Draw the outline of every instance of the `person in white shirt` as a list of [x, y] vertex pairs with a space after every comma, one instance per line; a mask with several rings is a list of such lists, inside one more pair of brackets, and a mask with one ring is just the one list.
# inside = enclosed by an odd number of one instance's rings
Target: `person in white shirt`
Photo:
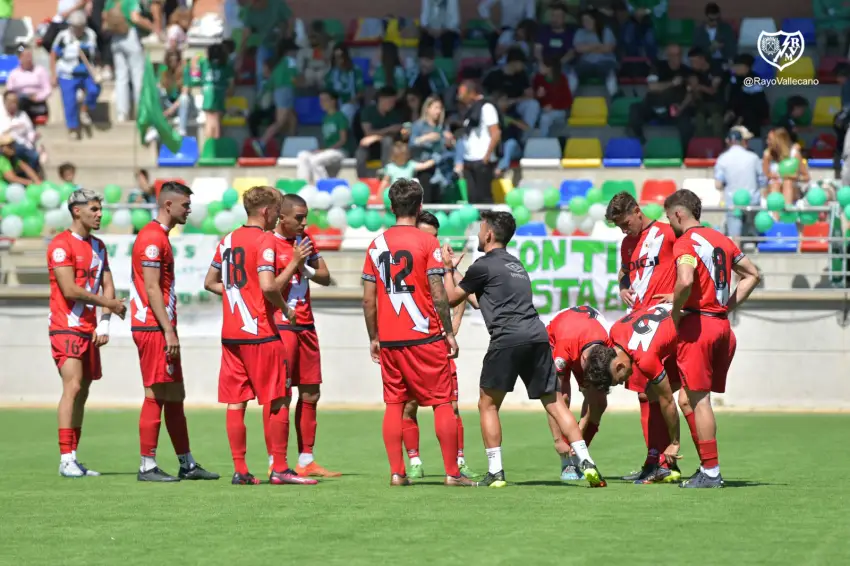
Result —
[[473, 80], [465, 80], [458, 89], [458, 100], [467, 109], [463, 123], [465, 134], [457, 152], [462, 156], [463, 164], [457, 166], [458, 172], [462, 172], [467, 184], [468, 202], [475, 204], [493, 203], [492, 184], [494, 177], [494, 166], [496, 159], [496, 150], [501, 140], [501, 130], [498, 111], [494, 105], [483, 97], [480, 85]]
[[[481, 17], [489, 21], [495, 30], [490, 39], [490, 49], [495, 62], [495, 48], [498, 43], [509, 45], [513, 43], [514, 31], [523, 20], [536, 20], [536, 0], [483, 0], [478, 7], [478, 12]], [[500, 24], [496, 25], [492, 16], [492, 8], [497, 5], [499, 6]]]
[[[97, 39], [94, 31], [86, 25], [87, 19], [84, 11], [76, 11], [69, 16], [67, 22], [69, 27], [58, 34], [52, 46], [51, 55], [52, 74], [61, 91], [67, 129], [73, 133], [78, 133], [81, 126], [88, 127], [92, 122], [88, 110], [94, 107], [97, 102], [101, 89], [93, 73], [92, 66], [96, 52]], [[82, 91], [86, 94], [82, 103], [78, 103], [77, 92]]]
[[438, 45], [441, 57], [452, 58], [459, 40], [460, 20], [458, 0], [422, 0], [422, 6], [420, 18], [420, 32], [419, 47], [428, 46], [435, 49]]
[[28, 114], [20, 110], [18, 95], [13, 91], [7, 90], [3, 97], [3, 104], [0, 108], [0, 134], [9, 134], [13, 139], [17, 158], [25, 162], [36, 172], [41, 171], [40, 157], [36, 147], [39, 137]]
[[[727, 207], [732, 206], [735, 193], [745, 189], [750, 195], [750, 205], [759, 206], [761, 197], [761, 188], [766, 185], [766, 178], [763, 173], [761, 160], [757, 154], [747, 149], [747, 142], [753, 138], [753, 134], [744, 126], [734, 126], [729, 130], [726, 140], [729, 148], [718, 157], [715, 165], [714, 174], [716, 188], [724, 193], [723, 201]], [[726, 216], [725, 234], [734, 240], [740, 246], [742, 237], [757, 236], [754, 226], [755, 212], [744, 212], [740, 215], [729, 211]]]

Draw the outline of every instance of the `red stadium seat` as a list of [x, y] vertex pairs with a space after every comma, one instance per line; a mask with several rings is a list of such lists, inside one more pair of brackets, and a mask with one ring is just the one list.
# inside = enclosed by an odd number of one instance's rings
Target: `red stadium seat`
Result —
[[251, 53], [247, 53], [243, 58], [241, 67], [237, 71], [235, 80], [235, 84], [239, 86], [252, 86], [256, 84], [256, 61], [255, 56]]
[[35, 117], [34, 124], [38, 126], [42, 126], [47, 124], [49, 116], [47, 115], [39, 115]]
[[277, 158], [280, 154], [280, 147], [278, 142], [274, 138], [268, 143], [265, 152], [268, 157], [258, 157], [252, 144], [253, 138], [248, 138], [243, 143], [241, 154], [236, 163], [241, 167], [274, 167], [277, 163]]
[[823, 56], [820, 60], [817, 70], [817, 77], [820, 83], [829, 84], [834, 84], [837, 80], [837, 76], [835, 72], [837, 65], [849, 62], [846, 58], [834, 56]]
[[829, 160], [833, 159], [838, 140], [834, 134], [822, 133], [814, 140], [808, 151], [808, 157], [811, 159], [825, 159]]
[[317, 251], [338, 251], [341, 247], [343, 238], [341, 229], [332, 228], [320, 229], [316, 227], [309, 228], [309, 234], [311, 238], [315, 243]]
[[[810, 225], [804, 225], [802, 229], [800, 251], [804, 253], [826, 253], [829, 249], [828, 236], [829, 238], [829, 222], [820, 221]], [[805, 238], [821, 238], [815, 240]]]
[[161, 190], [163, 184], [167, 182], [171, 182], [171, 181], [180, 183], [187, 186], [186, 180], [179, 178], [168, 178], [166, 179], [156, 179], [154, 182], [155, 195], [158, 197]]
[[675, 181], [667, 179], [663, 180], [653, 180], [651, 179], [644, 182], [640, 195], [640, 203], [643, 204], [655, 203], [663, 205], [666, 198], [677, 190], [677, 185]]
[[724, 149], [723, 140], [716, 138], [694, 138], [689, 142], [684, 163], [686, 167], [713, 167], [717, 158]]

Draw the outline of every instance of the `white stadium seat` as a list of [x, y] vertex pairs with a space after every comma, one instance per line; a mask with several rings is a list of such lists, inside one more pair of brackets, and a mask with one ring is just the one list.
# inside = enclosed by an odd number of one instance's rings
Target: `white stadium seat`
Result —
[[739, 49], [756, 49], [758, 44], [758, 38], [762, 32], [773, 33], [777, 31], [776, 24], [772, 18], [743, 18], [740, 29], [739, 36]]
[[704, 207], [716, 207], [720, 206], [722, 194], [716, 187], [715, 182], [713, 178], [689, 178], [684, 180], [682, 188], [694, 192], [700, 199]]
[[191, 187], [193, 193], [192, 198], [193, 203], [197, 203], [208, 204], [216, 201], [220, 201], [224, 193], [228, 188], [228, 182], [225, 178], [217, 177], [198, 177], [192, 182]]
[[294, 161], [281, 163], [282, 160], [294, 160], [301, 151], [311, 151], [319, 149], [318, 141], [315, 137], [309, 136], [290, 136], [285, 139], [281, 152], [281, 159], [278, 164], [294, 164]]
[[530, 138], [526, 143], [523, 153], [523, 159], [552, 159], [560, 161], [562, 157], [562, 151], [560, 143], [557, 138]]

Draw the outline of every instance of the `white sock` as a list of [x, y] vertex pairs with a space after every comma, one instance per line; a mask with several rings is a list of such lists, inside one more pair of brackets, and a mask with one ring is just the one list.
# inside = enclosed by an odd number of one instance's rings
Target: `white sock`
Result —
[[64, 464], [65, 463], [70, 463], [75, 462], [76, 458], [73, 452], [71, 453], [61, 454], [60, 457], [60, 462]]
[[413, 466], [418, 465], [422, 465], [422, 462], [419, 456], [415, 457], [411, 457], [410, 460], [410, 465]]
[[142, 456], [141, 458], [140, 471], [144, 473], [157, 467], [157, 463], [156, 462], [155, 457]]
[[488, 469], [489, 473], [494, 474], [503, 470], [502, 460], [501, 455], [501, 447], [494, 448], [489, 448], [485, 449], [486, 454], [488, 459]]
[[273, 466], [273, 462], [274, 460], [273, 455], [269, 454], [268, 457], [269, 466]]
[[181, 468], [183, 468], [191, 470], [197, 465], [190, 451], [188, 453], [177, 456]]
[[458, 466], [462, 466], [465, 465], [465, 458], [462, 456], [458, 456], [457, 459]]
[[298, 465], [302, 467], [306, 467], [314, 461], [313, 453], [300, 453], [298, 459]]
[[571, 443], [570, 446], [574, 449], [575, 455], [579, 462], [586, 460], [592, 464], [595, 464], [590, 456], [585, 440], [581, 440]]
[[77, 459], [77, 455], [76, 450], [72, 450], [71, 454], [72, 456], [72, 458], [75, 462]]
[[707, 475], [711, 478], [717, 478], [720, 474], [720, 469], [719, 465], [711, 468], [705, 468], [701, 466], [701, 470]]

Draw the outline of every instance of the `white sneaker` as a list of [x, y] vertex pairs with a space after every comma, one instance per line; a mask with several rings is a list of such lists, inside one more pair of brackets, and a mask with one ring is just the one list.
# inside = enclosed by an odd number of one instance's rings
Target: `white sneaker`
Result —
[[92, 477], [97, 477], [101, 475], [100, 472], [95, 471], [87, 468], [84, 465], [77, 461], [76, 463], [79, 468], [83, 471], [85, 476]]
[[124, 114], [117, 114], [116, 118], [116, 122], [120, 124], [126, 123], [128, 120], [126, 115]]
[[59, 470], [59, 474], [64, 477], [77, 478], [86, 476], [86, 474], [76, 461], [66, 461], [60, 463]]
[[79, 117], [79, 118], [81, 125], [86, 127], [91, 126], [92, 122], [92, 120], [89, 113], [87, 112], [80, 112]]
[[155, 128], [149, 128], [145, 136], [145, 144], [149, 144], [159, 139], [159, 135]]

